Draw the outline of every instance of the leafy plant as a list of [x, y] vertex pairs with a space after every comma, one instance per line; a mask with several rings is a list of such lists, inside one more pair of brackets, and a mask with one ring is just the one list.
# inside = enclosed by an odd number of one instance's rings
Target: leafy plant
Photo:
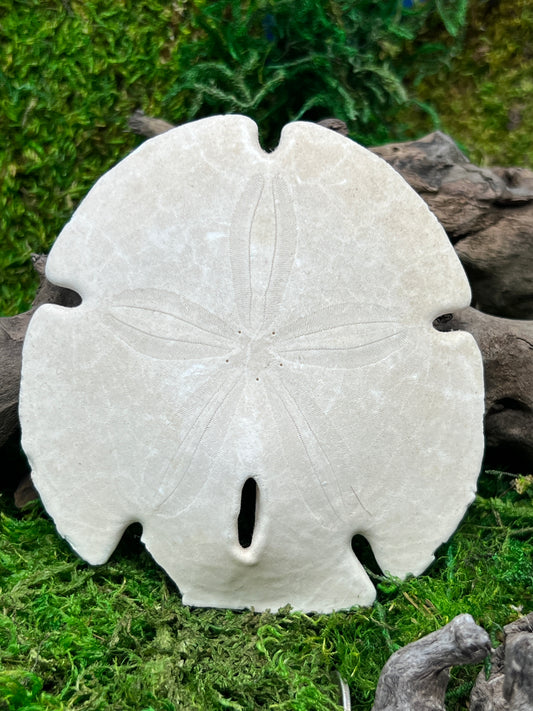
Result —
[[[141, 3], [69, 0], [0, 0], [0, 133], [3, 145], [0, 154], [0, 313], [11, 315], [28, 307], [38, 281], [30, 265], [30, 253], [47, 251], [70, 215], [98, 177], [139, 144], [140, 139], [125, 130], [127, 117], [137, 108], [177, 123], [214, 113], [242, 111], [258, 121], [266, 146], [274, 147], [281, 127], [288, 121], [299, 118], [316, 120], [332, 114], [348, 121], [353, 137], [367, 144], [388, 140], [395, 110], [410, 99], [403, 78], [433, 72], [458, 46], [455, 40], [463, 26], [466, 0], [419, 0], [407, 8], [402, 0], [203, 0], [145, 0]], [[444, 27], [442, 39], [432, 42], [431, 35]]]
[[409, 4], [398, 0], [306, 0], [296, 3], [291, 0], [253, 0], [243, 3], [239, 0], [220, 0], [191, 8], [188, 20], [193, 30], [193, 38], [181, 47], [181, 73], [163, 100], [168, 102], [185, 91], [188, 119], [213, 113], [242, 112], [251, 115], [262, 128], [265, 144], [271, 148], [275, 145], [280, 128], [288, 121], [303, 118], [314, 120], [333, 115], [346, 121], [353, 137], [365, 143], [375, 143], [390, 138], [390, 118], [393, 108], [409, 101], [404, 82], [405, 75], [420, 77], [435, 70], [452, 52], [453, 43], [417, 42], [418, 36], [439, 18], [451, 37], [456, 38], [464, 25], [467, 0], [417, 2]]

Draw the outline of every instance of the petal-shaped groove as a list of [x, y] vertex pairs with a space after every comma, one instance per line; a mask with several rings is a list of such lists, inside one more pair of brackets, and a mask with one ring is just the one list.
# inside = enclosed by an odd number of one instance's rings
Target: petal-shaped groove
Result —
[[275, 176], [272, 181], [272, 194], [273, 198], [275, 223], [274, 232], [274, 246], [269, 276], [264, 299], [263, 326], [268, 326], [277, 313], [294, 264], [297, 242], [297, 227], [295, 213], [288, 186], [281, 176]]
[[355, 514], [371, 516], [370, 512], [352, 486], [349, 491], [342, 489], [343, 473], [353, 460], [348, 447], [342, 436], [314, 400], [311, 395], [302, 388], [300, 380], [286, 372], [282, 378], [268, 375], [265, 379], [268, 385], [266, 389], [272, 411], [276, 413], [280, 441], [288, 459], [297, 460], [299, 464], [291, 468], [295, 483], [306, 506], [320, 523], [327, 527], [337, 520], [349, 521]]
[[[305, 434], [303, 434], [291, 401], [284, 397], [280, 389], [268, 376], [264, 376], [264, 381], [268, 383], [267, 394], [270, 409], [275, 416], [275, 420], [278, 431], [278, 435], [287, 459], [291, 464], [291, 471], [296, 486], [300, 492], [301, 500], [315, 521], [327, 528], [329, 518], [336, 515], [335, 507], [329, 499], [327, 492], [320, 487], [320, 474], [313, 459], [313, 453], [307, 445]], [[311, 486], [308, 478], [312, 473], [314, 486]], [[327, 506], [328, 512], [324, 511]]]
[[[244, 378], [239, 374], [229, 379], [220, 374], [212, 378], [202, 389], [186, 400], [181, 413], [189, 424], [185, 428], [177, 449], [174, 455], [161, 473], [159, 490], [162, 498], [155, 510], [161, 510], [172, 497], [171, 517], [191, 505], [208, 478], [205, 462], [213, 462], [224, 441], [226, 433], [237, 408], [244, 386]], [[198, 410], [197, 402], [204, 403]], [[201, 454], [202, 462], [196, 461]], [[179, 498], [173, 497], [178, 492]]]
[[251, 252], [252, 228], [257, 209], [264, 189], [264, 179], [260, 174], [256, 174], [249, 180], [238, 201], [232, 218], [230, 230], [230, 258], [236, 307], [243, 326], [250, 328], [252, 320], [252, 305], [253, 297], [251, 267]]
[[[231, 224], [230, 235], [230, 257], [237, 310], [243, 326], [254, 331], [268, 326], [277, 313], [294, 263], [297, 239], [296, 219], [288, 187], [281, 176], [275, 176], [266, 185], [264, 179], [259, 175], [255, 175], [248, 182], [237, 204]], [[272, 214], [272, 235], [259, 234], [258, 243], [254, 244], [254, 228], [260, 203]], [[254, 277], [254, 270], [252, 264], [252, 254], [259, 251], [267, 252], [266, 283], [261, 286]]]
[[171, 292], [153, 289], [141, 289], [123, 293], [117, 299], [118, 303], [110, 307], [108, 314], [108, 321], [117, 337], [136, 350], [144, 354], [158, 359], [195, 360], [200, 359], [225, 356], [234, 346], [230, 328], [214, 314], [199, 305]]
[[[407, 340], [407, 328], [397, 320], [387, 318], [382, 309], [354, 303], [345, 303], [331, 306], [290, 323], [278, 329], [279, 339], [278, 354], [284, 359], [290, 362], [336, 369], [345, 369], [356, 368], [379, 362], [404, 346]], [[366, 321], [365, 313], [371, 314]]]
[[349, 465], [353, 470], [354, 464], [354, 455], [347, 441], [343, 436], [338, 423], [334, 423], [331, 417], [327, 415], [318, 404], [297, 374], [286, 369], [280, 378], [284, 388], [293, 400], [303, 420], [319, 445], [324, 455], [326, 465], [335, 485], [333, 489], [339, 497], [337, 507], [340, 518], [344, 520], [353, 520], [355, 513], [360, 521], [363, 511], [370, 519], [373, 515], [361, 494], [356, 491], [353, 484], [355, 476], [347, 488], [344, 473]]

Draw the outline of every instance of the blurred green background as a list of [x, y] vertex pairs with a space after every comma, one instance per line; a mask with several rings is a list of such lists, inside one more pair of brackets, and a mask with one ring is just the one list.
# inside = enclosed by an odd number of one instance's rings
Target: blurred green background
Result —
[[412, 138], [442, 127], [478, 162], [532, 166], [531, 129], [532, 117], [533, 10], [528, 0], [510, 3], [487, 0], [331, 0], [174, 0], [89, 0], [0, 0], [0, 315], [12, 315], [29, 307], [37, 282], [30, 263], [31, 252], [47, 252], [60, 230], [95, 180], [142, 141], [127, 130], [127, 118], [137, 108], [176, 124], [216, 113], [237, 112], [252, 116], [259, 125], [264, 146], [272, 149], [285, 122], [301, 118], [314, 121], [332, 115], [347, 121], [351, 137], [365, 145]]

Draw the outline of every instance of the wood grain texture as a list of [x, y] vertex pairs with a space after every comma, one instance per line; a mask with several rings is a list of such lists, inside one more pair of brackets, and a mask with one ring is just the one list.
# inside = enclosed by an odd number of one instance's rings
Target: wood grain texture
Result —
[[484, 670], [479, 673], [471, 695], [470, 704], [470, 711], [531, 711], [533, 707], [533, 612], [524, 616], [505, 626], [503, 632], [503, 642], [491, 653], [491, 670], [488, 679]]
[[480, 663], [490, 651], [491, 646], [489, 637], [485, 630], [478, 626], [470, 615], [464, 614], [458, 616], [442, 628], [404, 647], [390, 657], [383, 669], [377, 687], [373, 711], [445, 711], [444, 699], [449, 678], [449, 670], [451, 666]]

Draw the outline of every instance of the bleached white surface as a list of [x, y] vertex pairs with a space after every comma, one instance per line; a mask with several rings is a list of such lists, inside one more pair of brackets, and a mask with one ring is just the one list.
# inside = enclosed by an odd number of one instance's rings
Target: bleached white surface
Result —
[[[46, 268], [50, 281], [78, 290], [84, 302], [76, 309], [42, 305], [31, 321], [24, 347], [21, 411], [23, 441], [37, 487], [60, 532], [83, 558], [94, 564], [106, 562], [128, 524], [141, 521], [145, 545], [181, 589], [186, 604], [276, 609], [288, 603], [301, 610], [325, 611], [373, 602], [375, 589], [350, 548], [354, 533], [366, 536], [382, 569], [398, 576], [423, 572], [437, 546], [452, 534], [473, 497], [483, 449], [483, 394], [481, 357], [472, 337], [464, 332], [440, 333], [432, 328], [433, 318], [469, 304], [469, 285], [445, 233], [419, 197], [384, 161], [330, 130], [306, 122], [286, 125], [278, 149], [269, 155], [259, 148], [255, 123], [242, 116], [224, 116], [191, 123], [146, 142], [96, 183], [54, 245]], [[249, 548], [239, 545], [237, 521], [243, 483], [253, 477], [258, 491], [255, 531]]]

